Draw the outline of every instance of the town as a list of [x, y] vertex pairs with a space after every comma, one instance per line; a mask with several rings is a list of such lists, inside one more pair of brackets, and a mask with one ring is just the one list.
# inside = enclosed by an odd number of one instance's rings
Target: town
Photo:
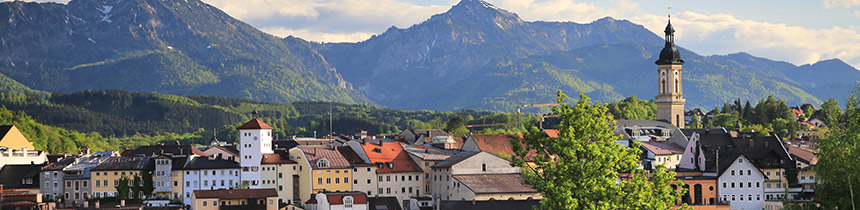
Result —
[[[521, 133], [455, 135], [440, 129], [405, 129], [395, 135], [378, 135], [359, 130], [352, 134], [331, 135], [320, 138], [295, 137], [284, 139], [273, 138], [271, 126], [255, 111], [251, 120], [236, 128], [239, 139], [214, 139], [207, 145], [164, 143], [116, 151], [93, 151], [86, 145], [77, 153], [50, 154], [37, 150], [15, 125], [0, 125], [0, 176], [3, 209], [268, 209], [307, 210], [344, 209], [528, 209], [540, 204], [543, 195], [523, 181], [522, 168], [511, 166], [511, 159], [515, 154], [514, 144], [523, 137]], [[800, 203], [811, 201], [815, 193], [817, 153], [815, 143], [820, 134], [816, 131], [797, 131], [796, 138], [725, 129], [701, 128], [699, 119], [712, 119], [716, 113], [697, 109], [686, 111], [683, 90], [683, 61], [674, 44], [674, 29], [670, 22], [665, 29], [665, 45], [656, 62], [658, 71], [657, 120], [616, 120], [616, 144], [628, 147], [637, 144], [642, 152], [638, 169], [650, 171], [662, 165], [674, 172], [683, 185], [673, 182], [672, 187], [687, 190], [677, 204], [700, 209], [780, 209], [788, 201]], [[559, 130], [540, 124], [545, 139], [559, 138]], [[811, 119], [803, 123], [818, 127], [826, 126], [822, 119]], [[799, 119], [804, 111], [798, 106], [791, 111]]]

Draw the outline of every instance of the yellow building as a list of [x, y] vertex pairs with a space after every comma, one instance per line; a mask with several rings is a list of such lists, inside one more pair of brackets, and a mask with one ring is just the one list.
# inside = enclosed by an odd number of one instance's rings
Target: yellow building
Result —
[[299, 196], [294, 197], [293, 204], [301, 205], [305, 201], [310, 200], [310, 194], [322, 191], [330, 191], [337, 192], [352, 191], [352, 168], [348, 161], [335, 148], [322, 145], [301, 145], [290, 150], [289, 154], [291, 159], [298, 163], [299, 170], [297, 171], [299, 186]]
[[18, 149], [35, 150], [35, 148], [31, 142], [21, 133], [15, 125], [5, 125], [0, 127], [0, 147], [5, 147], [11, 149]]
[[[142, 186], [143, 185], [142, 181], [136, 183], [132, 183], [135, 176], [139, 176], [143, 177], [143, 173], [148, 165], [150, 160], [150, 158], [146, 156], [115, 156], [109, 158], [91, 170], [90, 182], [92, 183], [92, 194], [96, 197], [117, 197], [117, 187], [120, 183], [120, 179], [124, 177], [129, 179], [129, 185], [137, 184]], [[149, 196], [139, 192], [130, 192], [129, 196], [144, 198], [144, 196]]]
[[278, 206], [277, 199], [278, 195], [275, 189], [222, 189], [220, 190], [195, 190], [192, 196], [192, 200], [191, 209], [196, 210], [218, 210], [222, 208], [233, 209], [254, 209], [277, 210]]

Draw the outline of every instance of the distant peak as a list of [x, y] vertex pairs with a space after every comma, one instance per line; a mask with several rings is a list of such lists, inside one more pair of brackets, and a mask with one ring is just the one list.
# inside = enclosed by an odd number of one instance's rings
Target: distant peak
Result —
[[444, 14], [452, 15], [456, 16], [461, 15], [465, 15], [472, 16], [477, 19], [481, 19], [490, 20], [495, 17], [501, 16], [515, 20], [518, 22], [520, 21], [518, 16], [513, 13], [497, 7], [485, 1], [481, 0], [461, 0], [458, 4], [454, 5], [451, 9]]

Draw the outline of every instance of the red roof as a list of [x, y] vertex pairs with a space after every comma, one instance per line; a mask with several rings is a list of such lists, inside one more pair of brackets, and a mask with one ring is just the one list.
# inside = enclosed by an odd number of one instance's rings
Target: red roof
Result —
[[[512, 150], [510, 139], [514, 138], [517, 139], [521, 139], [524, 137], [520, 134], [471, 134], [472, 139], [473, 139], [480, 150], [495, 155], [499, 154], [503, 154], [512, 156], [516, 154]], [[535, 151], [530, 151], [527, 155], [526, 160], [531, 161], [536, 155]]]
[[[350, 168], [352, 167], [349, 161], [339, 152], [334, 148], [328, 146], [320, 145], [300, 145], [296, 148], [300, 148], [304, 154], [312, 169], [339, 169]], [[326, 159], [329, 163], [329, 167], [318, 167], [318, 162], [322, 159]]]
[[[385, 142], [382, 140], [378, 140], [382, 143], [374, 143], [368, 142], [361, 145], [367, 155], [371, 163], [376, 164], [382, 163], [382, 167], [377, 166], [377, 173], [418, 172], [424, 172], [413, 160], [400, 144], [400, 142]], [[389, 163], [393, 165], [393, 169], [389, 164]]]
[[278, 197], [277, 191], [273, 188], [267, 189], [232, 189], [210, 190], [195, 190], [194, 195], [198, 198], [208, 198], [231, 199], [263, 198], [270, 197]]
[[544, 130], [547, 134], [547, 136], [553, 138], [557, 138], [559, 134], [559, 131], [555, 129], [544, 129]]
[[661, 156], [679, 154], [683, 154], [686, 149], [682, 147], [673, 143], [665, 142], [641, 142], [641, 145], [656, 155]]
[[343, 203], [343, 197], [348, 196], [352, 196], [353, 198], [353, 203], [356, 204], [367, 204], [367, 196], [363, 193], [357, 192], [353, 192], [355, 193], [326, 193], [327, 198], [330, 205], [342, 205]]
[[238, 129], [273, 129], [273, 127], [269, 125], [258, 119], [253, 119], [238, 127]]
[[261, 164], [296, 164], [296, 162], [295, 161], [283, 158], [280, 154], [263, 154], [261, 161]]

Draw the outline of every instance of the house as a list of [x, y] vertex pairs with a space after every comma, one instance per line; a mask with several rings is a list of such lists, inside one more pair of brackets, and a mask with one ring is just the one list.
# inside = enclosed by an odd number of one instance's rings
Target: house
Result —
[[[522, 139], [522, 135], [518, 134], [469, 134], [462, 148], [463, 151], [483, 151], [497, 156], [508, 157], [515, 155], [512, 148], [510, 140], [513, 139]], [[533, 152], [528, 158], [527, 159], [534, 156]]]
[[802, 190], [799, 196], [801, 200], [810, 199], [814, 196], [814, 188], [816, 184], [815, 177], [815, 173], [814, 169], [817, 164], [818, 159], [817, 156], [818, 151], [808, 148], [804, 148], [797, 145], [791, 144], [788, 148], [790, 154], [796, 161], [796, 167], [798, 171], [797, 177], [798, 183], [802, 186]]
[[368, 197], [368, 210], [400, 210], [404, 209], [400, 206], [400, 202], [397, 199], [396, 197]]
[[[80, 186], [85, 189], [90, 187], [88, 183], [92, 183], [91, 189], [92, 191], [91, 195], [98, 197], [114, 197], [118, 196], [117, 188], [120, 184], [123, 178], [128, 179], [128, 186], [140, 185], [144, 184], [133, 180], [138, 177], [138, 181], [143, 181], [144, 174], [153, 170], [150, 157], [142, 155], [135, 155], [133, 156], [115, 156], [109, 157], [90, 170], [91, 175], [89, 180], [81, 180]], [[150, 194], [139, 192], [130, 191], [128, 195], [130, 197], [146, 198]], [[83, 192], [81, 198], [89, 198], [86, 192]], [[77, 188], [77, 181], [75, 181], [75, 188]]]
[[207, 157], [208, 156], [217, 158], [219, 157], [223, 159], [234, 160], [232, 161], [237, 161], [239, 157], [239, 152], [235, 147], [235, 145], [227, 146], [216, 145], [210, 147], [203, 151]]
[[377, 173], [375, 165], [371, 163], [360, 144], [356, 141], [351, 141], [345, 146], [339, 146], [337, 149], [349, 163], [352, 167], [352, 191], [363, 192], [369, 196], [374, 194], [378, 186], [376, 175]]
[[239, 140], [238, 147], [240, 156], [239, 163], [242, 168], [241, 173], [241, 184], [242, 188], [260, 189], [262, 187], [259, 180], [262, 180], [262, 175], [260, 170], [263, 154], [273, 154], [272, 133], [273, 127], [256, 118], [256, 110], [254, 118], [247, 122], [237, 128], [239, 136]]
[[46, 165], [42, 164], [38, 165], [32, 164], [26, 165], [7, 165], [0, 170], [0, 183], [2, 183], [4, 189], [26, 190], [26, 192], [34, 194], [36, 193], [40, 193], [40, 187], [42, 184], [41, 168]]
[[298, 180], [297, 175], [297, 162], [289, 159], [289, 154], [285, 151], [281, 151], [274, 154], [263, 154], [261, 165], [262, 177], [262, 189], [276, 189], [278, 196], [277, 203], [282, 204], [293, 204], [292, 199], [295, 194], [299, 192], [298, 187], [294, 180]]
[[56, 209], [56, 203], [50, 202], [44, 202], [42, 194], [37, 192], [35, 193], [29, 192], [26, 190], [4, 190], [0, 196], [0, 206], [2, 206], [2, 209], [27, 210], [52, 210]]
[[406, 129], [397, 135], [402, 138], [407, 144], [415, 144], [417, 140], [423, 137], [429, 137], [431, 138], [435, 136], [453, 136], [452, 134], [442, 130], [438, 129]]
[[183, 189], [183, 202], [187, 205], [193, 205], [193, 195], [196, 190], [207, 190], [230, 189], [247, 187], [241, 183], [242, 178], [239, 171], [243, 169], [238, 163], [230, 160], [211, 158], [207, 156], [191, 156], [181, 171], [184, 172], [182, 180], [185, 181]]
[[302, 205], [302, 202], [310, 200], [310, 194], [325, 191], [339, 192], [352, 191], [353, 185], [351, 179], [353, 170], [348, 160], [334, 147], [323, 145], [300, 145], [289, 150], [290, 159], [296, 161], [298, 165], [297, 177], [299, 181], [299, 193], [293, 197], [292, 203], [298, 205]]
[[307, 203], [307, 210], [368, 210], [368, 197], [362, 192], [321, 192], [314, 195]]
[[121, 156], [129, 156], [142, 155], [146, 156], [159, 155], [195, 155], [206, 156], [207, 154], [202, 151], [191, 145], [170, 145], [161, 144], [157, 145], [141, 146], [133, 150], [126, 150], [121, 153]]
[[490, 153], [482, 151], [463, 151], [451, 157], [432, 166], [432, 186], [433, 198], [440, 200], [506, 200], [510, 199], [521, 200], [542, 198], [536, 190], [525, 184], [521, 176], [519, 167], [512, 167], [508, 161]]
[[191, 198], [191, 209], [198, 210], [208, 210], [229, 209], [242, 210], [246, 209], [277, 210], [280, 205], [276, 202], [278, 195], [275, 189], [221, 189], [217, 190], [195, 190]]
[[817, 127], [822, 127], [826, 126], [825, 121], [821, 119], [817, 118], [814, 118], [807, 121], [808, 123]]
[[684, 203], [694, 208], [694, 209], [702, 207], [713, 207], [721, 203], [718, 193], [719, 188], [717, 184], [718, 176], [707, 175], [699, 171], [687, 171], [683, 172], [676, 172], [675, 178], [682, 181], [685, 185], [679, 186], [676, 180], [671, 183], [672, 187], [677, 189], [678, 187], [687, 189], [687, 192], [681, 196], [681, 199], [678, 204]]
[[5, 125], [0, 127], [0, 170], [6, 165], [39, 164], [44, 164], [47, 160], [47, 156], [46, 152], [40, 151], [36, 151], [33, 145], [18, 129], [15, 125]]
[[765, 192], [762, 184], [767, 178], [743, 153], [735, 152], [725, 152], [730, 155], [719, 161], [721, 165], [728, 165], [718, 173], [718, 188], [719, 196], [723, 201], [728, 202], [732, 209], [762, 209], [764, 206], [764, 196]]
[[432, 171], [431, 165], [432, 166], [458, 153], [458, 150], [448, 150], [442, 149], [435, 147], [429, 147], [418, 145], [413, 145], [402, 143], [401, 145], [403, 148], [410, 156], [421, 168], [423, 172], [424, 182], [423, 184], [424, 188], [423, 192], [428, 195], [432, 194], [432, 179], [430, 178], [430, 174]]
[[688, 139], [681, 130], [681, 129], [668, 122], [652, 120], [616, 120], [616, 128], [613, 132], [622, 137], [617, 143], [624, 145], [629, 146], [628, 141], [649, 142], [665, 142], [675, 144], [682, 147], [687, 145]]
[[666, 167], [667, 169], [674, 170], [679, 163], [682, 156], [684, 152], [684, 148], [676, 144], [668, 142], [641, 142], [640, 148], [643, 152], [642, 155], [642, 159], [646, 169], [651, 169], [657, 166], [662, 165]]
[[[64, 183], [63, 190], [62, 205], [66, 207], [75, 207], [82, 206], [86, 199], [92, 195], [96, 197], [104, 197], [104, 193], [98, 194], [93, 194], [93, 185], [90, 185], [91, 181], [91, 170], [98, 166], [103, 162], [112, 157], [115, 157], [120, 154], [113, 152], [97, 152], [90, 155], [85, 155], [76, 159], [74, 163], [62, 169], [63, 174], [62, 179]], [[100, 186], [104, 183], [100, 183], [98, 185]]]
[[47, 165], [41, 168], [42, 176], [40, 182], [41, 183], [40, 188], [40, 193], [43, 194], [46, 201], [58, 201], [59, 197], [61, 199], [64, 192], [64, 176], [63, 169], [72, 164], [75, 163], [80, 156], [73, 155], [65, 157]]
[[382, 196], [395, 196], [401, 201], [401, 205], [407, 203], [410, 198], [422, 195], [423, 183], [422, 177], [424, 176], [423, 171], [403, 148], [400, 142], [388, 139], [364, 140], [361, 145], [370, 162], [375, 165], [377, 178], [377, 191], [375, 195]]

